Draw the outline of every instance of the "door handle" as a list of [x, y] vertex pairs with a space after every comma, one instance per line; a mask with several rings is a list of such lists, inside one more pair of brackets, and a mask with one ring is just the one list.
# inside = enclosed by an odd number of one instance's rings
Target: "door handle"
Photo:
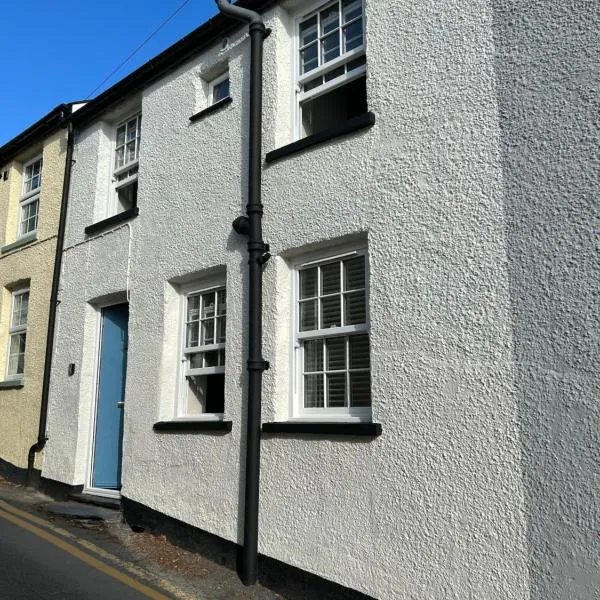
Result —
[[117, 402], [117, 407], [119, 408], [123, 408], [124, 406], [124, 401], [119, 401], [121, 402]]

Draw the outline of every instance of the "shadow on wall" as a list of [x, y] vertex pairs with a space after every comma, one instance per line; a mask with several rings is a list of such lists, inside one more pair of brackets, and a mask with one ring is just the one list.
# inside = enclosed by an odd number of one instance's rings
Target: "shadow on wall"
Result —
[[528, 531], [531, 599], [596, 599], [600, 584], [600, 538], [597, 531], [600, 505], [599, 447], [600, 417], [600, 137], [600, 47], [598, 40], [600, 14], [594, 2], [565, 3], [561, 0], [492, 0], [496, 71], [502, 157], [504, 174], [509, 266], [524, 484]]

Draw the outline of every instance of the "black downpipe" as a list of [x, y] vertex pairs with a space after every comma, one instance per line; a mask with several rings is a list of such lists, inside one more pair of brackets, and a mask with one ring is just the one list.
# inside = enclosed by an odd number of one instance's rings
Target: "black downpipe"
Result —
[[29, 448], [28, 457], [27, 482], [29, 486], [33, 485], [33, 477], [35, 454], [42, 451], [47, 441], [46, 431], [50, 381], [54, 341], [58, 294], [62, 260], [62, 255], [66, 226], [66, 215], [72, 168], [73, 145], [73, 132], [72, 123], [69, 119], [67, 126], [67, 143], [66, 158], [60, 211], [59, 224], [57, 236], [53, 274], [49, 311], [43, 379], [38, 436], [37, 442]]
[[226, 0], [216, 0], [219, 9], [225, 14], [248, 23], [251, 43], [251, 71], [250, 94], [248, 199], [246, 208], [247, 216], [238, 217], [233, 224], [235, 231], [248, 236], [249, 272], [249, 354], [247, 363], [248, 377], [248, 400], [244, 520], [244, 537], [242, 555], [241, 578], [244, 585], [253, 585], [257, 582], [258, 560], [258, 531], [261, 415], [262, 375], [268, 364], [262, 357], [262, 267], [269, 258], [268, 247], [262, 238], [262, 224], [263, 206], [261, 202], [262, 90], [263, 42], [268, 34], [260, 14], [231, 4]]

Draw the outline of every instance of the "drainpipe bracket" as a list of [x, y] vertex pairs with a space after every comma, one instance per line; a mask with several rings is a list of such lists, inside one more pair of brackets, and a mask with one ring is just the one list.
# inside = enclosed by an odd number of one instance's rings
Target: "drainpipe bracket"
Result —
[[237, 234], [244, 235], [249, 235], [250, 231], [250, 225], [249, 220], [247, 216], [238, 216], [232, 223], [232, 227]]

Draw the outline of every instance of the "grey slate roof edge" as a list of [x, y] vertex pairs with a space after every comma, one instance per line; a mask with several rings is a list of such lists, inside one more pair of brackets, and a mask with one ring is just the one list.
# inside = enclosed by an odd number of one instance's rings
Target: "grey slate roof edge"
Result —
[[[241, 22], [230, 18], [219, 13], [200, 26], [109, 88], [72, 115], [72, 120], [75, 127], [80, 127], [90, 122], [103, 113], [134, 94], [139, 92], [150, 84], [166, 74], [174, 70], [212, 45], [220, 38], [228, 35], [245, 26]], [[280, 0], [241, 0], [235, 4], [258, 12], [262, 12], [279, 3]]]

